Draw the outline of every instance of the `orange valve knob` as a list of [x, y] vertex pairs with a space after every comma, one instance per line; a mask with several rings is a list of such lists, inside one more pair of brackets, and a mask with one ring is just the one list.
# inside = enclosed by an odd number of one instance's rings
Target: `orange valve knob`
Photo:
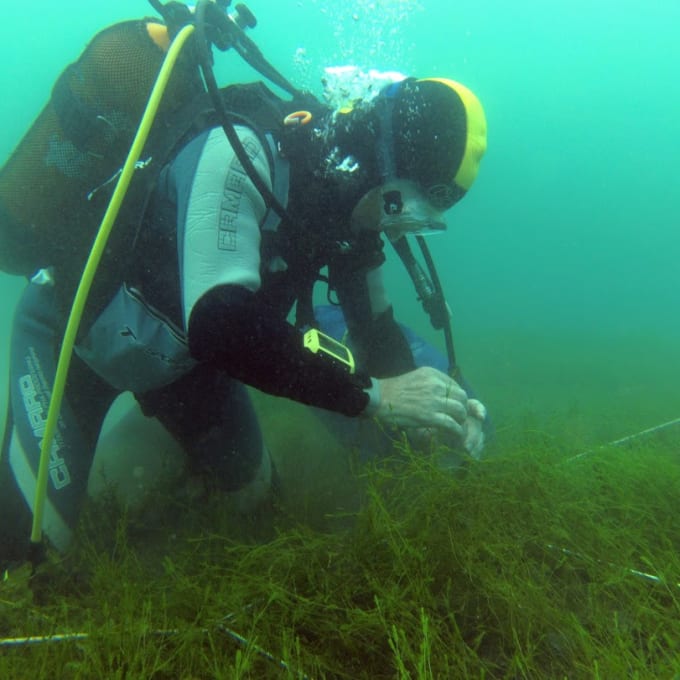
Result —
[[308, 123], [312, 120], [312, 114], [308, 111], [303, 110], [299, 111], [296, 111], [287, 115], [284, 119], [284, 124], [287, 126], [293, 126], [304, 125]]

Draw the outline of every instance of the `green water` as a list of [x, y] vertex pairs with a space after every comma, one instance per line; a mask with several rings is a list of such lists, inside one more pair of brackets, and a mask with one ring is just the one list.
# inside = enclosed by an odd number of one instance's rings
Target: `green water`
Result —
[[[485, 106], [489, 127], [489, 149], [477, 182], [465, 200], [450, 213], [448, 234], [431, 239], [453, 312], [458, 354], [469, 380], [487, 401], [498, 423], [528, 407], [550, 416], [603, 403], [612, 420], [620, 408], [621, 423], [612, 423], [611, 435], [628, 433], [628, 424], [651, 426], [660, 419], [680, 414], [680, 400], [671, 389], [680, 372], [676, 349], [680, 328], [676, 299], [679, 288], [680, 239], [676, 233], [680, 211], [680, 175], [676, 168], [680, 149], [680, 94], [674, 74], [680, 52], [675, 35], [680, 6], [670, 0], [647, 2], [462, 2], [300, 1], [250, 4], [260, 22], [253, 35], [267, 56], [294, 82], [318, 91], [322, 67], [346, 62], [421, 75], [445, 75], [462, 81], [477, 93]], [[151, 8], [140, 0], [111, 3], [37, 3], [28, 11], [18, 4], [7, 7], [2, 25], [0, 85], [3, 95], [0, 158], [6, 157], [48, 96], [52, 82], [65, 63], [76, 58], [92, 33], [109, 22], [150, 13]], [[435, 341], [398, 263], [389, 268], [390, 289], [399, 317]], [[256, 77], [232, 52], [216, 58], [220, 81]], [[3, 275], [3, 327], [7, 324], [17, 286]]]
[[[680, 284], [680, 171], [680, 89], [677, 85], [679, 5], [675, 0], [525, 1], [478, 0], [380, 1], [290, 0], [276, 3], [253, 0], [249, 5], [260, 20], [253, 36], [270, 60], [292, 81], [318, 92], [322, 67], [342, 63], [396, 70], [419, 76], [441, 75], [459, 80], [475, 91], [486, 109], [490, 145], [474, 188], [450, 213], [448, 233], [430, 240], [453, 313], [457, 355], [467, 377], [490, 408], [497, 430], [495, 449], [501, 453], [554, 447], [561, 455], [573, 454], [680, 417], [680, 318], [677, 301]], [[0, 159], [7, 157], [47, 98], [54, 79], [66, 62], [75, 59], [93, 32], [114, 21], [151, 13], [143, 0], [126, 0], [114, 3], [38, 3], [5, 7], [0, 32], [0, 87], [2, 91]], [[397, 316], [437, 344], [441, 338], [429, 328], [399, 263], [389, 262], [387, 275]], [[678, 437], [656, 443], [653, 434], [631, 488], [652, 494], [643, 473], [674, 462]], [[653, 506], [666, 566], [678, 564], [670, 557], [677, 524], [673, 514], [673, 488], [663, 487], [668, 499]], [[5, 380], [8, 329], [20, 282], [1, 274], [0, 378]], [[284, 453], [314, 440], [294, 430], [309, 427], [309, 420], [294, 417], [270, 427]], [[634, 537], [633, 516], [625, 513], [602, 536], [602, 560], [615, 542], [626, 561], [625, 541]], [[216, 71], [221, 82], [257, 77], [232, 54], [217, 55]], [[313, 486], [315, 477], [338, 469], [324, 464], [314, 467], [312, 450], [295, 453], [308, 466], [300, 477]], [[567, 478], [570, 493], [592, 494], [589, 474]], [[597, 677], [597, 654], [591, 650], [587, 667], [572, 677]], [[588, 531], [590, 555], [597, 555], [598, 523]], [[506, 478], [501, 487], [511, 503], [516, 489]], [[642, 517], [647, 507], [646, 498], [634, 498]], [[637, 536], [638, 545], [654, 542], [650, 533]], [[610, 662], [617, 656], [615, 645], [605, 648]], [[605, 499], [596, 514], [606, 524]], [[519, 668], [512, 677], [538, 677]], [[569, 513], [561, 506], [564, 525], [569, 527]], [[635, 554], [653, 555], [649, 545]], [[677, 647], [677, 630], [667, 647]], [[610, 496], [620, 504], [623, 490]], [[653, 624], [662, 629], [663, 613]], [[0, 407], [7, 393], [0, 388]]]

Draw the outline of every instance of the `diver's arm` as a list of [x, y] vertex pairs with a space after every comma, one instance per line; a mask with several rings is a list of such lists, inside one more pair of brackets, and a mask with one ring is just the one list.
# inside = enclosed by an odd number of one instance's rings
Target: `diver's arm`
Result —
[[210, 362], [238, 380], [270, 394], [289, 398], [299, 402], [353, 416], [361, 415], [369, 404], [370, 377], [361, 374], [352, 375], [320, 354], [315, 354], [304, 348], [302, 335], [288, 323], [272, 316], [267, 308], [259, 302], [257, 295], [241, 286], [223, 285], [210, 290], [198, 300], [191, 314], [188, 330], [189, 345], [192, 356], [200, 361]]
[[364, 328], [358, 329], [351, 335], [357, 343], [364, 348], [366, 359], [365, 368], [370, 374], [380, 378], [394, 377], [414, 370], [416, 366], [408, 343], [401, 329], [394, 318], [392, 305], [372, 319], [371, 323]]
[[433, 368], [422, 367], [392, 378], [374, 380], [363, 374], [351, 375], [321, 354], [314, 354], [303, 347], [301, 335], [292, 326], [269, 315], [266, 306], [258, 304], [257, 296], [243, 287], [221, 286], [206, 293], [195, 305], [189, 323], [189, 344], [192, 355], [199, 361], [209, 362], [241, 381], [268, 393], [351, 416], [374, 416], [386, 423], [409, 428], [415, 427], [436, 428], [462, 438], [466, 412], [466, 394], [448, 375]]
[[354, 269], [350, 261], [342, 262], [332, 268], [332, 279], [339, 298], [359, 365], [370, 374], [379, 378], [391, 377], [409, 372], [415, 369], [416, 365], [407, 340], [394, 318], [393, 309], [388, 299], [383, 280], [381, 263], [385, 260], [380, 251], [376, 255], [375, 266], [361, 270]]
[[338, 293], [359, 365], [372, 375], [379, 378], [381, 397], [373, 414], [381, 421], [401, 426], [410, 431], [421, 429], [446, 432], [453, 437], [452, 441], [472, 452], [482, 447], [483, 437], [475, 434], [477, 422], [474, 418], [484, 421], [485, 411], [480, 402], [468, 399], [465, 389], [445, 373], [429, 366], [417, 367], [407, 339], [396, 321], [384, 287], [381, 268], [382, 258], [376, 258], [376, 266], [365, 268], [365, 273], [354, 272], [349, 261], [334, 271], [333, 281]]
[[[256, 292], [260, 289], [260, 225], [266, 213], [265, 202], [245, 174], [222, 132], [215, 130], [188, 144], [173, 163], [169, 176], [169, 194], [176, 202], [181, 246], [180, 267], [184, 321], [191, 353], [197, 360], [211, 363], [235, 378], [266, 392], [353, 416], [363, 412], [369, 402], [370, 377], [348, 375], [343, 369], [304, 348], [302, 336], [284, 320], [274, 317]], [[246, 128], [236, 128], [258, 172], [267, 182], [270, 172], [264, 150], [255, 135]]]

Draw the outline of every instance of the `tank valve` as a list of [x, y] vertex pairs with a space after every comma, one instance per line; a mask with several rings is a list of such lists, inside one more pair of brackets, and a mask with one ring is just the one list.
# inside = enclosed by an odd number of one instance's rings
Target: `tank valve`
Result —
[[257, 24], [257, 21], [255, 16], [245, 4], [240, 3], [235, 6], [236, 12], [229, 17], [242, 29], [245, 30], [251, 28], [255, 28]]

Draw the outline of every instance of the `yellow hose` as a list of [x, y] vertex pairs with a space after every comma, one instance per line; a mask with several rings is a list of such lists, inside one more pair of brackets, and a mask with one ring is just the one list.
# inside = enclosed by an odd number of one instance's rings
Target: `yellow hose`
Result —
[[80, 280], [69, 316], [58, 360], [41, 449], [34, 504], [31, 541], [34, 545], [41, 542], [42, 526], [47, 487], [47, 479], [50, 454], [60, 411], [75, 340], [89, 292], [111, 231], [133, 176], [136, 164], [142, 152], [176, 61], [186, 41], [195, 29], [190, 25], [183, 28], [174, 39], [166, 55], [151, 93], [140, 124], [105, 214], [103, 218]]

